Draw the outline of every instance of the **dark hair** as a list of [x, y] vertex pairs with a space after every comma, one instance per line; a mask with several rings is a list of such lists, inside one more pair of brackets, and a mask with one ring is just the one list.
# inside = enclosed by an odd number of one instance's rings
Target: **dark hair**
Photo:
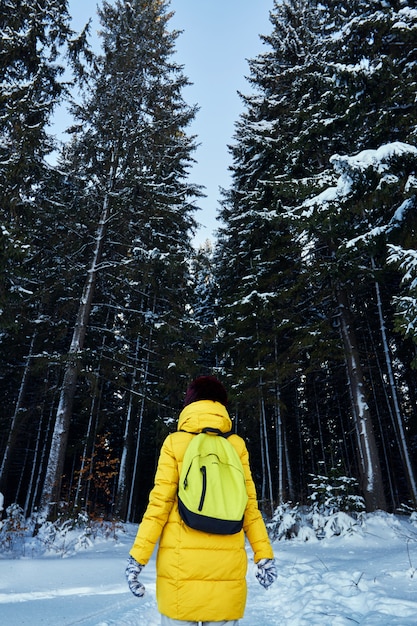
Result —
[[214, 376], [207, 375], [198, 377], [190, 383], [187, 389], [184, 402], [184, 406], [200, 400], [210, 400], [219, 402], [226, 406], [227, 404], [227, 393], [222, 383]]

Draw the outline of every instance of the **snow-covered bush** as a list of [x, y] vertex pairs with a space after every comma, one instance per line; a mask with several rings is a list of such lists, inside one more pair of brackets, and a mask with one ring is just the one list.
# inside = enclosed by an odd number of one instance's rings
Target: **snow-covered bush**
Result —
[[28, 528], [22, 508], [16, 504], [11, 504], [6, 510], [6, 518], [0, 522], [0, 551], [17, 556], [25, 555], [25, 536]]
[[299, 535], [300, 529], [303, 525], [303, 516], [298, 506], [294, 506], [290, 503], [284, 503], [279, 505], [275, 510], [271, 521], [267, 523], [267, 528], [272, 540], [291, 539]]
[[348, 534], [355, 531], [358, 526], [358, 520], [344, 512], [340, 511], [330, 516], [326, 521], [324, 525], [324, 536], [327, 537], [332, 536], [336, 536]]
[[353, 530], [360, 522], [365, 509], [364, 499], [357, 494], [358, 486], [356, 479], [339, 474], [335, 469], [330, 476], [316, 475], [311, 475], [312, 480], [309, 486], [311, 492], [308, 498], [311, 504], [311, 524], [318, 538], [344, 534]]
[[83, 548], [89, 548], [92, 544], [91, 537], [91, 527], [87, 513], [81, 512], [74, 518], [59, 518], [55, 522], [47, 521], [38, 524], [33, 547], [36, 552], [50, 552], [59, 554], [63, 557], [74, 553]]
[[293, 505], [290, 503], [283, 503], [276, 508], [272, 519], [267, 525], [268, 531], [272, 541], [279, 540], [285, 540], [296, 539], [304, 542], [318, 539], [311, 521], [311, 509], [297, 505]]
[[280, 504], [275, 510], [272, 520], [267, 526], [272, 540], [295, 539], [306, 541], [332, 536], [344, 535], [356, 531], [362, 523], [365, 509], [363, 498], [357, 494], [358, 485], [355, 479], [335, 474], [332, 476], [312, 476], [312, 480], [309, 486], [311, 490], [309, 498], [309, 506], [292, 505], [291, 503]]
[[272, 519], [267, 525], [268, 531], [272, 540], [281, 540], [296, 539], [300, 541], [306, 541], [317, 540], [334, 536], [344, 535], [359, 531], [364, 520], [362, 513], [360, 516], [342, 511], [328, 512], [320, 513], [312, 506], [307, 507], [293, 506], [290, 504], [282, 504], [277, 507], [275, 511]]
[[312, 481], [309, 485], [311, 492], [308, 498], [313, 507], [314, 511], [326, 516], [335, 514], [340, 511], [355, 515], [359, 515], [364, 512], [365, 508], [364, 499], [357, 494], [358, 486], [356, 479], [332, 472], [331, 476], [315, 475], [311, 475]]
[[123, 525], [116, 520], [108, 521], [101, 519], [91, 519], [84, 511], [80, 511], [76, 516], [70, 517], [64, 513], [54, 522], [46, 520], [35, 514], [26, 520], [23, 511], [17, 504], [12, 504], [6, 511], [7, 517], [0, 522], [0, 552], [9, 557], [30, 556], [34, 557], [49, 554], [53, 554], [63, 557], [68, 557], [82, 550], [92, 547], [94, 541], [101, 539], [107, 540], [112, 539], [116, 541], [119, 532], [123, 532]]

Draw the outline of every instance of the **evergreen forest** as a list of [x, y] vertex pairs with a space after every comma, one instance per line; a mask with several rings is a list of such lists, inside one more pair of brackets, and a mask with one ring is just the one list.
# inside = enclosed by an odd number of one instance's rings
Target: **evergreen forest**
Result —
[[[307, 504], [320, 484], [325, 492], [341, 484], [368, 511], [396, 511], [417, 506], [417, 0], [271, 0], [270, 32], [262, 34], [263, 52], [249, 61], [247, 89], [230, 150], [231, 185], [222, 191], [216, 240], [197, 248], [192, 244], [203, 187], [189, 180], [199, 139], [189, 131], [199, 106], [185, 101], [186, 69], [175, 61], [176, 40], [181, 34], [170, 26], [173, 10], [170, 0], [103, 0], [99, 6], [100, 52], [91, 50], [89, 23], [80, 34], [72, 30], [67, 0], [0, 0], [0, 395], [0, 488], [6, 507], [18, 503], [25, 515], [74, 516], [81, 510], [91, 516], [138, 521], [144, 511], [163, 440], [175, 427], [188, 383], [199, 374], [216, 374], [227, 388], [234, 429], [246, 440], [261, 508], [269, 518], [279, 504]], [[67, 106], [72, 120], [63, 146], [54, 138], [53, 121], [57, 106]]]

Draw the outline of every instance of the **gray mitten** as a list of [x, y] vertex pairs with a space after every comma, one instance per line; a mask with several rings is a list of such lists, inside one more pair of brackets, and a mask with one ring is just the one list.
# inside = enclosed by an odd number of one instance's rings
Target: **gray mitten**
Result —
[[137, 579], [144, 566], [140, 564], [131, 556], [129, 556], [125, 572], [129, 588], [132, 593], [137, 597], [143, 597], [145, 593], [145, 588], [143, 584]]
[[274, 582], [277, 577], [277, 571], [274, 559], [267, 559], [265, 558], [256, 563], [257, 570], [255, 575], [260, 584], [266, 589]]

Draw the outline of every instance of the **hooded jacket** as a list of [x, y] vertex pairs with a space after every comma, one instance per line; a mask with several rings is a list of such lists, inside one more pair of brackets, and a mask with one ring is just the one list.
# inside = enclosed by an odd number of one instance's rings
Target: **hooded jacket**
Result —
[[182, 520], [178, 511], [177, 491], [184, 453], [192, 437], [206, 427], [216, 428], [225, 433], [231, 430], [232, 424], [226, 408], [223, 404], [209, 400], [201, 400], [187, 405], [180, 414], [177, 432], [168, 436], [162, 446], [155, 478], [155, 484], [149, 496], [149, 503], [139, 528], [130, 555], [138, 562], [144, 565], [148, 562], [158, 540], [156, 592], [159, 612], [173, 619], [188, 621], [207, 621], [236, 620], [243, 617], [247, 595], [246, 583], [247, 557], [245, 547], [245, 534], [253, 550], [255, 563], [264, 558], [273, 558], [273, 552], [261, 514], [258, 508], [255, 488], [251, 474], [246, 446], [242, 438], [232, 434], [228, 439], [240, 456], [245, 473], [248, 499], [242, 532], [232, 535], [217, 535], [190, 529]]

